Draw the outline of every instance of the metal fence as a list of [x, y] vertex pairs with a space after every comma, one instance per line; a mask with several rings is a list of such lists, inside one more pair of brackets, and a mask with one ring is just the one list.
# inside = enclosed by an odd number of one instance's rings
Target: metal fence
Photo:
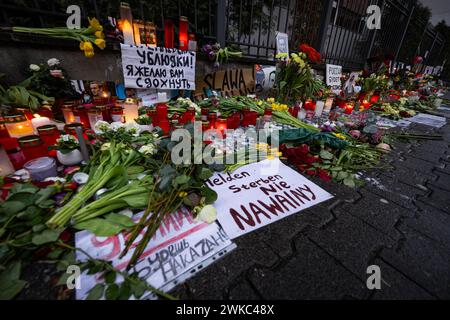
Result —
[[[301, 43], [308, 43], [319, 49], [327, 63], [338, 64], [350, 70], [363, 68], [369, 56], [388, 55], [406, 64], [411, 64], [414, 56], [419, 55], [425, 58], [424, 63], [431, 65], [442, 65], [445, 41], [431, 26], [428, 21], [416, 19], [414, 1], [396, 0], [150, 0], [128, 0], [135, 18], [154, 22], [157, 26], [158, 39], [163, 39], [164, 19], [169, 18], [176, 19], [180, 16], [188, 16], [190, 32], [195, 33], [199, 43], [218, 40], [223, 45], [234, 46], [243, 52], [244, 56], [259, 61], [274, 62], [276, 31], [288, 33], [290, 50], [296, 50]], [[120, 0], [24, 0], [20, 1], [2, 0], [0, 4], [0, 26], [18, 25], [23, 26], [47, 27], [64, 25], [67, 17], [65, 11], [68, 5], [75, 4], [80, 5], [84, 21], [93, 16], [106, 20], [108, 16], [118, 17]], [[368, 6], [374, 4], [380, 6], [382, 15], [380, 30], [369, 30], [366, 25], [367, 15], [366, 10]]]

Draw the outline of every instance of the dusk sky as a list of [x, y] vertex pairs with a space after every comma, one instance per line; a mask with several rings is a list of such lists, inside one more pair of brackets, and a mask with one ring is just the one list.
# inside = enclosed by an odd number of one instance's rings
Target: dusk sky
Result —
[[422, 3], [427, 6], [432, 10], [432, 16], [431, 21], [434, 25], [438, 23], [440, 21], [444, 19], [446, 21], [447, 25], [450, 25], [450, 1], [446, 0], [421, 0]]

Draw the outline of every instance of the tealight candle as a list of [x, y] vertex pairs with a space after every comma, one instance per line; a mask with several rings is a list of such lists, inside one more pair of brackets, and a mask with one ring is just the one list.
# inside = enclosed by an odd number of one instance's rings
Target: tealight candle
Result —
[[353, 112], [354, 106], [355, 105], [354, 102], [347, 102], [345, 105], [345, 114], [351, 114]]
[[73, 111], [73, 105], [71, 104], [65, 104], [61, 109], [63, 114], [64, 120], [66, 124], [74, 123], [75, 121], [75, 119]]

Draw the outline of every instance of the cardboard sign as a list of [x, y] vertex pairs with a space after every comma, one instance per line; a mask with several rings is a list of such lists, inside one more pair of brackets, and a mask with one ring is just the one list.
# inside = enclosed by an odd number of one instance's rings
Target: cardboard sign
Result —
[[342, 66], [336, 65], [327, 64], [326, 67], [326, 84], [329, 86], [341, 86], [342, 68]]
[[201, 76], [197, 77], [196, 80], [197, 89], [194, 93], [194, 97], [200, 98], [204, 96], [204, 89], [208, 88], [217, 92], [221, 92], [222, 96], [246, 95], [255, 93], [255, 72], [253, 68], [246, 68], [242, 69], [234, 69], [219, 71]]
[[[207, 259], [233, 245], [224, 232], [216, 223], [210, 224], [196, 221], [188, 210], [181, 209], [165, 218], [156, 234], [150, 241], [137, 263], [130, 269], [128, 273], [138, 272], [140, 277], [154, 287], [168, 290], [175, 285], [174, 281], [182, 277], [187, 278], [186, 274], [191, 275], [195, 273], [190, 271], [201, 263], [205, 266], [203, 262]], [[138, 237], [125, 257], [118, 259], [125, 246], [127, 236], [123, 233], [112, 237], [98, 237], [87, 231], [76, 232], [76, 247], [82, 249], [95, 258], [112, 262], [113, 266], [121, 271], [125, 270], [133, 252], [133, 248], [140, 242], [142, 236]], [[77, 299], [82, 299], [86, 297], [89, 290], [99, 282], [103, 282], [98, 275], [81, 274], [81, 288], [77, 290]], [[78, 250], [77, 255], [77, 261], [86, 261], [86, 256]], [[124, 279], [116, 279], [119, 284]], [[136, 220], [140, 219], [138, 214]]]
[[425, 125], [437, 128], [441, 128], [442, 126], [446, 125], [446, 118], [444, 117], [421, 113], [419, 113], [413, 117], [406, 119], [411, 122]]
[[[277, 32], [276, 35], [276, 42], [277, 54], [284, 53], [288, 55], [289, 55], [289, 50], [288, 35], [285, 33]], [[288, 58], [287, 56], [286, 59]]]
[[[233, 239], [252, 231], [310, 207], [329, 199], [333, 196], [281, 162], [278, 158], [273, 160], [266, 160], [239, 168], [231, 173], [217, 173], [205, 183], [217, 192], [218, 198], [214, 204], [218, 212], [218, 219], [228, 236]], [[269, 173], [265, 172], [262, 168], [274, 165], [277, 169]]]
[[125, 83], [125, 87], [129, 88], [152, 89], [156, 89], [195, 90], [195, 73], [196, 53], [191, 51], [182, 51], [177, 49], [157, 47], [141, 46], [129, 45], [121, 44], [122, 64]]

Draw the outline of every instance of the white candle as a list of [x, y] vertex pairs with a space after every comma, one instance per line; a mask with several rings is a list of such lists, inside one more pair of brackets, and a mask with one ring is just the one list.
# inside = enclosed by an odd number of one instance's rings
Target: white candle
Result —
[[305, 119], [306, 115], [306, 111], [305, 109], [301, 109], [299, 112], [298, 117], [298, 119], [302, 120]]
[[330, 112], [333, 104], [334, 98], [332, 97], [328, 97], [325, 103], [325, 106], [323, 112], [328, 113]]
[[316, 117], [320, 117], [322, 114], [324, 107], [324, 101], [318, 101], [316, 102], [315, 115]]
[[31, 119], [32, 125], [36, 133], [38, 127], [46, 125], [51, 124], [50, 119], [46, 117], [42, 117], [37, 114], [34, 115], [35, 118]]

